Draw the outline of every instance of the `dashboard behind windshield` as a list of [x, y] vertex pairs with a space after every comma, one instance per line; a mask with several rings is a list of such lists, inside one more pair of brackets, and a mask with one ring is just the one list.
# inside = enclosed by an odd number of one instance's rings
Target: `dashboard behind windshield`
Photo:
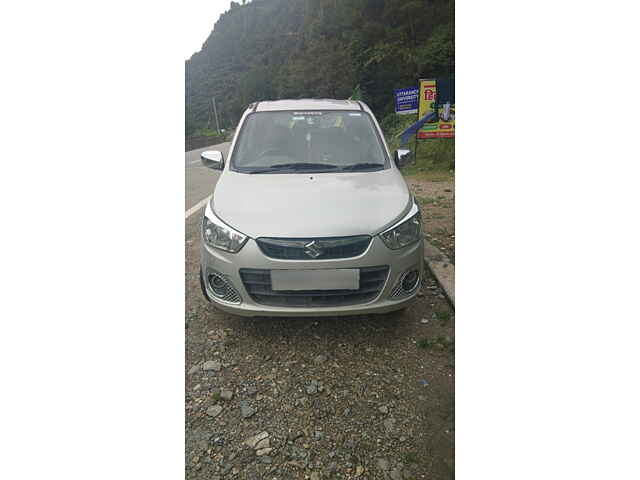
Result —
[[370, 116], [366, 112], [348, 111], [283, 111], [279, 112], [256, 112], [248, 115], [243, 125], [231, 159], [231, 170], [247, 173], [285, 173], [301, 171], [309, 172], [336, 171], [356, 171], [377, 170], [388, 168], [388, 159]]

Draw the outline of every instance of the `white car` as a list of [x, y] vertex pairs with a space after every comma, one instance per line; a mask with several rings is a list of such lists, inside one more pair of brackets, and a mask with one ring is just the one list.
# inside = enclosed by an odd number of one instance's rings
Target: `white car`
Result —
[[203, 218], [201, 237], [201, 284], [204, 296], [222, 310], [242, 316], [314, 316], [382, 313], [405, 308], [415, 297], [423, 278], [424, 262], [421, 212], [398, 169], [411, 158], [410, 150], [398, 150], [391, 156], [381, 130], [372, 112], [363, 102], [347, 100], [314, 100], [267, 101], [254, 103], [243, 113], [226, 159], [217, 151], [204, 151], [200, 157], [205, 166], [222, 171]]

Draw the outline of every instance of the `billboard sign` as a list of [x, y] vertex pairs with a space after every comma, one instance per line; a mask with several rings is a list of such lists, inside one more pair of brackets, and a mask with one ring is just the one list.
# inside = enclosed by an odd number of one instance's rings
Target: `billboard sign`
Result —
[[[453, 138], [455, 135], [455, 104], [448, 101], [443, 104], [438, 105], [437, 112], [437, 117], [431, 121], [424, 124], [422, 128], [418, 131], [418, 139], [441, 138]], [[429, 113], [434, 112], [437, 92], [437, 84], [435, 79], [421, 79], [419, 83], [419, 100], [418, 117], [422, 118]]]
[[395, 106], [395, 114], [414, 114], [418, 112], [418, 99], [419, 89], [415, 87], [399, 89], [394, 90]]

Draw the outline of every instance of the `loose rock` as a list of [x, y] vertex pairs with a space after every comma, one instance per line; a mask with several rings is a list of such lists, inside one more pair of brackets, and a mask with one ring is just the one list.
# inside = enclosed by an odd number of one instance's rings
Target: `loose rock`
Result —
[[222, 390], [220, 394], [220, 398], [226, 401], [228, 401], [232, 399], [233, 397], [233, 391], [229, 390]]
[[393, 430], [395, 426], [395, 422], [394, 419], [390, 418], [387, 418], [383, 423], [384, 426], [388, 433], [389, 432]]
[[310, 384], [306, 386], [306, 390], [307, 394], [312, 395], [318, 392], [318, 382], [314, 380], [312, 380]]
[[266, 438], [261, 440], [256, 444], [255, 449], [260, 450], [265, 448], [269, 448], [270, 444], [270, 442], [269, 438]]
[[218, 405], [214, 405], [214, 406], [208, 408], [206, 413], [210, 416], [215, 418], [216, 417], [221, 413], [223, 409], [222, 407]]
[[262, 448], [264, 449], [257, 450], [256, 453], [257, 456], [262, 456], [266, 455], [274, 450], [273, 448]]
[[241, 401], [240, 404], [241, 413], [242, 417], [246, 419], [250, 417], [256, 413], [256, 409], [250, 406], [247, 401]]
[[244, 444], [250, 447], [255, 449], [257, 445], [261, 440], [266, 439], [270, 436], [269, 435], [268, 432], [264, 431], [256, 435], [245, 440]]
[[213, 370], [216, 371], [220, 371], [222, 367], [221, 363], [219, 361], [215, 360], [209, 360], [204, 363], [202, 367], [204, 371], [209, 371]]
[[395, 469], [390, 472], [389, 473], [390, 478], [393, 480], [402, 480], [402, 475], [400, 471], [396, 469]]
[[318, 354], [313, 360], [315, 364], [320, 364], [324, 363], [327, 359], [327, 357], [326, 355]]
[[389, 470], [390, 466], [389, 462], [386, 459], [382, 458], [378, 458], [377, 460], [377, 464], [378, 468], [384, 471], [385, 471]]

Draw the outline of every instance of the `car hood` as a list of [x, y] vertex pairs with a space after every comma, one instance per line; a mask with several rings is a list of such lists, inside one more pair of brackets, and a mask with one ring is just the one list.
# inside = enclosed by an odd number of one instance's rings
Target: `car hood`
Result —
[[373, 172], [314, 173], [300, 174], [243, 174], [227, 170], [219, 178], [212, 200], [212, 209], [221, 220], [241, 232], [253, 238], [266, 237], [294, 238], [343, 236], [378, 233], [383, 229], [390, 226], [411, 208], [411, 196], [403, 177], [396, 168]]

